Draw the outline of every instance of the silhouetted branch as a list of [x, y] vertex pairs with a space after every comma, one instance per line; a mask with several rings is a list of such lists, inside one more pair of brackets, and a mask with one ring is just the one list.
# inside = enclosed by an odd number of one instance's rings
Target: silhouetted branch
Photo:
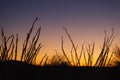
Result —
[[[99, 67], [108, 65], [107, 64], [108, 56], [110, 47], [115, 37], [113, 27], [112, 29], [112, 33], [109, 38], [108, 36], [107, 38], [106, 31], [105, 29], [105, 34], [103, 46], [100, 54], [96, 61], [95, 66], [99, 66]], [[111, 58], [111, 57], [110, 56], [110, 58]], [[110, 59], [109, 58], [109, 60], [110, 60]]]
[[61, 47], [63, 54], [65, 57], [69, 65], [70, 64], [71, 64], [64, 50], [63, 43], [64, 45], [63, 41], [63, 37], [61, 37], [62, 43], [61, 42]]
[[26, 53], [28, 43], [32, 32], [33, 28], [35, 24], [38, 19], [39, 18], [36, 18], [33, 23], [32, 26], [27, 34], [26, 40], [24, 41], [22, 53], [21, 57], [21, 61], [23, 61], [24, 58]]
[[46, 57], [47, 57], [46, 53], [42, 58], [40, 62], [40, 67], [42, 65], [43, 61], [45, 58]]
[[86, 47], [88, 58], [87, 65], [85, 66], [92, 66], [93, 60], [94, 49], [94, 45], [96, 44], [92, 43], [94, 44], [88, 44], [88, 47]]
[[17, 54], [18, 44], [18, 33], [16, 36], [16, 41], [15, 52], [15, 59], [16, 61], [17, 57], [18, 52]]
[[44, 65], [45, 67], [47, 65], [48, 57], [48, 55], [45, 60]]
[[80, 62], [81, 58], [83, 53], [84, 53], [84, 46], [85, 42], [84, 44], [83, 42], [82, 47], [78, 60], [80, 64]]
[[71, 52], [71, 57], [73, 65], [74, 67], [75, 65], [73, 53], [73, 47], [72, 47], [71, 51], [70, 54]]
[[75, 46], [73, 41], [71, 37], [67, 31], [67, 29], [63, 27], [63, 28], [65, 31], [65, 32], [67, 35], [72, 44], [75, 54], [76, 64], [76, 66], [80, 65], [78, 57], [78, 54]]

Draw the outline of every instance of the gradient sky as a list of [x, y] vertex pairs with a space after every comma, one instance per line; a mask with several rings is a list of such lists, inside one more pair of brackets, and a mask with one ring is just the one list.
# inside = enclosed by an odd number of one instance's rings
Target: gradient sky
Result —
[[69, 48], [71, 48], [69, 40], [65, 34], [64, 29], [63, 31], [62, 27], [66, 27], [76, 45], [80, 46], [84, 42], [90, 43], [91, 42], [95, 42], [98, 46], [99, 48], [102, 42], [103, 42], [104, 34], [104, 29], [108, 30], [108, 35], [110, 32], [112, 27], [114, 28], [116, 36], [114, 43], [119, 43], [120, 39], [120, 0], [0, 0], [0, 24], [4, 29], [7, 35], [11, 34], [15, 34], [18, 33], [19, 35], [19, 45], [20, 47], [22, 43], [24, 39], [25, 41], [26, 34], [31, 26], [32, 23], [36, 16], [40, 18], [36, 24], [34, 32], [40, 25], [42, 29], [40, 38], [39, 42], [41, 42], [44, 46], [42, 50], [42, 53], [52, 54], [55, 53], [55, 49], [61, 52], [60, 45], [61, 47], [61, 36], [65, 37], [64, 38], [65, 46], [65, 51]]

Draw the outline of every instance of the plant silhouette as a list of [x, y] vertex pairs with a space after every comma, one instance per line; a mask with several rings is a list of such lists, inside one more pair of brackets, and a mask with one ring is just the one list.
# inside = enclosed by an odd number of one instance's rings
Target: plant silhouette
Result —
[[[24, 41], [22, 50], [21, 59], [22, 62], [26, 62], [30, 64], [36, 64], [36, 58], [39, 53], [40, 49], [42, 48], [42, 44], [40, 42], [37, 46], [37, 44], [39, 37], [41, 29], [41, 27], [38, 29], [36, 33], [33, 37], [32, 41], [30, 41], [30, 37], [31, 35], [35, 24], [38, 19], [39, 18], [36, 18], [33, 23], [32, 26], [27, 34], [26, 40]], [[1, 42], [2, 40], [0, 47], [0, 62], [12, 60], [17, 60], [17, 55], [18, 53], [17, 54], [18, 48], [18, 34], [16, 35], [16, 39], [14, 42], [14, 35], [12, 35], [8, 37], [4, 34], [3, 28], [1, 28], [1, 40], [2, 38]]]
[[[40, 54], [40, 51], [42, 47], [43, 47], [41, 43], [38, 43], [39, 38], [41, 30], [41, 26], [40, 29], [39, 27], [35, 34], [30, 41], [30, 38], [32, 33], [36, 22], [38, 19], [39, 18], [35, 18], [31, 27], [23, 44], [22, 51], [20, 58], [20, 60], [16, 59], [18, 58], [18, 49], [19, 37], [17, 33], [16, 36], [12, 35], [11, 35], [7, 37], [4, 32], [3, 28], [1, 28], [1, 35], [0, 54], [0, 79], [3, 80], [48, 80], [50, 79], [55, 80], [59, 79], [57, 80], [86, 80], [90, 79], [97, 80], [119, 80], [120, 78], [118, 72], [120, 72], [120, 68], [118, 67], [120, 64], [120, 48], [118, 47], [116, 47], [115, 52], [112, 53], [111, 56], [109, 53], [111, 45], [115, 37], [113, 28], [112, 31], [112, 33], [109, 37], [106, 33], [106, 29], [105, 31], [105, 35], [103, 45], [100, 54], [94, 64], [93, 61], [95, 47], [95, 43], [88, 44], [87, 46], [84, 46], [85, 43], [83, 43], [80, 52], [77, 52], [77, 47], [74, 43], [74, 42], [67, 29], [65, 28], [63, 28], [68, 38], [71, 43], [72, 47], [70, 53], [71, 54], [69, 58], [64, 48], [64, 39], [62, 35], [61, 40], [61, 47], [62, 55], [58, 54], [58, 51], [55, 51], [56, 53], [50, 60], [46, 54], [42, 57], [39, 65], [36, 65], [36, 62], [38, 54]], [[117, 63], [117, 66], [111, 66], [111, 65], [113, 61], [113, 57], [114, 53], [115, 53], [116, 56], [114, 57], [116, 58], [115, 63]], [[81, 58], [83, 57], [85, 64], [85, 66], [82, 66], [81, 63]]]
[[120, 66], [120, 46], [116, 45], [116, 46], [113, 52], [115, 56], [114, 57], [114, 61], [113, 61], [115, 65], [116, 66]]

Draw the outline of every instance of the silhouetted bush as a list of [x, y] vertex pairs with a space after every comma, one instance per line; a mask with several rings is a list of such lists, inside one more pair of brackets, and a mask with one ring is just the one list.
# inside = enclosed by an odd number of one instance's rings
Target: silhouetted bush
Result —
[[[30, 64], [36, 64], [36, 58], [39, 53], [40, 49], [42, 48], [42, 44], [41, 43], [37, 44], [39, 37], [41, 29], [41, 27], [38, 29], [36, 33], [33, 37], [32, 41], [31, 42], [30, 37], [31, 35], [35, 24], [38, 19], [39, 18], [36, 18], [33, 23], [32, 26], [27, 34], [26, 40], [24, 41], [22, 50], [21, 59], [22, 62], [26, 62]], [[12, 35], [8, 37], [4, 34], [3, 28], [1, 28], [1, 38], [0, 53], [0, 62], [11, 60], [17, 60], [17, 56], [18, 52], [17, 54], [18, 48], [18, 34], [16, 35], [16, 39], [14, 39], [14, 35]]]
[[114, 65], [116, 66], [120, 66], [120, 46], [117, 45], [114, 50], [113, 52], [114, 54]]
[[[4, 34], [3, 28], [1, 28], [1, 38], [0, 51], [0, 62], [7, 61], [8, 60], [12, 60], [14, 58], [14, 45], [15, 47], [14, 40], [14, 35], [12, 35], [8, 37]], [[16, 59], [17, 55], [16, 57], [15, 55], [15, 59]], [[17, 36], [16, 40], [18, 38]], [[15, 54], [16, 55], [18, 53]], [[16, 46], [17, 46], [17, 45], [16, 44]], [[17, 53], [17, 50], [16, 51]]]
[[64, 56], [63, 55], [59, 55], [56, 50], [56, 54], [52, 56], [52, 57], [49, 61], [48, 65], [53, 66], [73, 66], [67, 63], [69, 62], [66, 61]]
[[95, 66], [103, 67], [108, 66], [110, 65], [112, 57], [113, 57], [112, 54], [113, 56], [113, 52], [110, 57], [111, 58], [108, 58], [111, 45], [115, 37], [113, 27], [112, 30], [112, 34], [109, 36], [107, 36], [106, 31], [105, 29], [105, 35], [103, 44], [102, 49], [99, 55], [99, 56], [96, 61]]
[[33, 37], [32, 41], [30, 41], [30, 37], [32, 33], [33, 29], [34, 26], [38, 18], [36, 18], [33, 23], [32, 26], [27, 34], [26, 40], [24, 41], [22, 51], [21, 57], [21, 61], [28, 62], [26, 63], [32, 64], [36, 64], [36, 58], [39, 53], [39, 52], [42, 47], [41, 43], [40, 42], [37, 46], [37, 44], [39, 37], [41, 29], [41, 27], [38, 29], [36, 33]]
[[[63, 37], [61, 37], [62, 42], [61, 43], [61, 48], [63, 55], [61, 56], [60, 57], [56, 50], [56, 54], [52, 57], [53, 58], [48, 60], [48, 56], [45, 54], [46, 55], [42, 57], [40, 62], [40, 66], [42, 65], [44, 66], [48, 64], [55, 65], [62, 65], [77, 66], [81, 66], [81, 57], [83, 57], [85, 64], [85, 66], [90, 66], [101, 67], [110, 66], [112, 61], [113, 53], [111, 55], [109, 54], [110, 48], [115, 36], [114, 34], [114, 30], [112, 28], [112, 33], [109, 37], [106, 33], [106, 29], [105, 31], [105, 35], [103, 45], [100, 53], [96, 61], [95, 60], [95, 65], [93, 62], [94, 53], [95, 47], [95, 43], [89, 44], [84, 48], [85, 47], [83, 43], [82, 48], [79, 53], [77, 50], [77, 46], [74, 43], [71, 37], [66, 28], [63, 28], [67, 36], [71, 43], [72, 47], [71, 51], [70, 52], [71, 55], [69, 59], [68, 56], [64, 49], [64, 44]], [[33, 23], [28, 33], [27, 34], [26, 39], [24, 41], [22, 49], [21, 58], [20, 56], [21, 60], [19, 61], [24, 62], [25, 62], [29, 64], [36, 64], [36, 59], [38, 54], [42, 47], [42, 44], [40, 43], [38, 43], [39, 35], [40, 37], [41, 27], [39, 28], [38, 29], [34, 36], [33, 36], [31, 40], [30, 39], [32, 33], [36, 22], [39, 19], [37, 18], [36, 18]], [[0, 62], [11, 60], [17, 60], [18, 48], [18, 42], [19, 38], [18, 37], [18, 33], [15, 38], [14, 35], [12, 35], [8, 37], [4, 34], [3, 28], [1, 28], [1, 36], [0, 53]], [[115, 53], [117, 60], [116, 58], [116, 63], [119, 63], [120, 58], [119, 60], [120, 53], [119, 55], [120, 50], [119, 47], [116, 47], [116, 49]]]
[[[71, 52], [71, 57], [72, 61], [70, 61], [70, 58], [68, 58], [66, 53], [64, 49], [64, 48], [63, 44], [64, 46], [63, 37], [61, 38], [62, 40], [61, 47], [63, 54], [66, 59], [68, 64], [73, 64], [73, 66], [81, 66], [80, 62], [81, 58], [82, 54], [83, 55], [85, 63], [85, 66], [89, 66], [102, 67], [111, 66], [112, 56], [113, 58], [113, 52], [110, 56], [109, 58], [109, 51], [112, 43], [115, 37], [113, 27], [112, 29], [112, 33], [109, 37], [106, 33], [106, 29], [105, 31], [105, 35], [103, 45], [100, 53], [96, 61], [95, 60], [95, 64], [93, 64], [93, 60], [94, 52], [95, 46], [94, 48], [95, 44], [94, 43], [90, 44], [87, 44], [89, 45], [85, 48], [87, 49], [84, 49], [84, 43], [82, 46], [81, 52], [79, 53], [77, 52], [77, 48], [74, 43], [71, 37], [66, 28], [62, 28], [66, 31], [65, 32], [69, 39], [72, 45], [72, 48], [70, 54]], [[75, 57], [72, 56], [75, 55]], [[74, 50], [74, 54], [73, 52]]]

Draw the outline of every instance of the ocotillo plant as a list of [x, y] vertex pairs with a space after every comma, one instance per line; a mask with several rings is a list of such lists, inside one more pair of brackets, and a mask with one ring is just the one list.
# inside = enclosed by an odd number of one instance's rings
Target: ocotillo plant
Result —
[[[65, 57], [69, 65], [72, 65], [73, 63], [73, 66], [80, 66], [81, 64], [80, 63], [81, 57], [83, 53], [83, 51], [82, 49], [80, 53], [77, 52], [77, 48], [74, 43], [71, 37], [66, 28], [63, 27], [64, 30], [70, 41], [72, 45], [72, 48], [70, 52], [71, 53], [71, 57], [72, 61], [71, 62], [67, 56], [66, 52], [65, 52], [63, 44], [64, 44], [63, 41], [63, 36], [62, 38], [62, 42], [61, 47], [63, 54]], [[72, 56], [75, 55], [75, 57]], [[75, 60], [74, 61], [74, 59], [75, 59]]]
[[[106, 31], [105, 29], [105, 35], [103, 45], [100, 53], [96, 61], [95, 60], [95, 64], [93, 64], [93, 56], [95, 47], [95, 43], [91, 44], [88, 44], [88, 48], [87, 46], [85, 50], [84, 47], [84, 45], [82, 45], [82, 48], [80, 53], [77, 52], [77, 48], [74, 43], [71, 37], [66, 28], [62, 28], [66, 31], [65, 32], [67, 35], [72, 45], [72, 48], [70, 54], [71, 52], [71, 57], [72, 61], [70, 61], [70, 60], [67, 56], [66, 52], [65, 52], [63, 44], [64, 44], [63, 41], [63, 36], [62, 38], [62, 42], [61, 47], [63, 54], [66, 59], [68, 63], [69, 64], [73, 64], [73, 66], [81, 66], [80, 62], [81, 58], [82, 54], [83, 55], [85, 63], [85, 66], [90, 66], [101, 67], [110, 66], [111, 60], [112, 62], [113, 52], [110, 56], [109, 58], [109, 53], [110, 47], [115, 37], [113, 27], [112, 30], [112, 34], [109, 36], [107, 36]], [[75, 57], [72, 56], [75, 55]], [[74, 50], [74, 55], [73, 53]]]
[[40, 43], [37, 45], [38, 40], [40, 35], [41, 27], [38, 29], [36, 33], [33, 37], [32, 41], [30, 41], [30, 37], [31, 35], [35, 24], [38, 19], [39, 18], [36, 18], [33, 23], [32, 26], [27, 34], [26, 40], [24, 41], [22, 51], [21, 57], [21, 61], [22, 61], [26, 62], [30, 64], [36, 64], [36, 58], [39, 53], [39, 52], [42, 47], [41, 43]]
[[[14, 35], [12, 35], [8, 37], [4, 34], [3, 28], [1, 28], [1, 39], [0, 52], [0, 60], [1, 62], [9, 60], [12, 60], [14, 55]], [[18, 37], [17, 36], [17, 38], [18, 38]], [[17, 46], [17, 45], [16, 44], [16, 46]], [[16, 56], [15, 57], [16, 59]]]
[[[93, 58], [94, 50], [95, 46], [94, 48], [95, 44], [96, 43], [91, 43], [93, 44], [88, 44], [87, 48], [86, 46], [86, 53], [84, 50], [84, 54], [83, 52], [85, 64], [87, 66], [92, 66], [93, 64]], [[87, 55], [85, 54], [88, 53], [87, 54]], [[82, 49], [83, 49], [83, 48], [82, 47]], [[81, 49], [81, 51], [82, 51], [82, 50]]]
[[[112, 33], [109, 37], [106, 35], [106, 31], [105, 29], [105, 34], [103, 46], [98, 58], [97, 58], [96, 62], [94, 66], [99, 66], [100, 67], [105, 66], [109, 66], [112, 56], [108, 59], [108, 58], [110, 47], [115, 37], [113, 27], [112, 29]], [[112, 53], [111, 55], [113, 55]]]
[[[24, 41], [22, 51], [21, 57], [21, 61], [26, 62], [30, 64], [36, 64], [36, 58], [39, 53], [40, 49], [42, 48], [42, 44], [40, 43], [37, 45], [38, 40], [40, 35], [41, 27], [38, 29], [36, 33], [33, 37], [32, 41], [30, 41], [30, 37], [31, 35], [35, 24], [38, 19], [39, 18], [36, 18], [33, 23], [32, 26], [27, 34], [26, 40]], [[11, 60], [17, 60], [18, 44], [18, 39], [19, 41], [18, 37], [18, 33], [16, 36], [16, 39], [14, 39], [14, 35], [12, 35], [8, 37], [4, 34], [3, 28], [1, 28], [1, 37], [0, 52], [0, 62]]]
[[[62, 42], [61, 44], [61, 48], [63, 55], [63, 57], [59, 56], [59, 55], [56, 50], [56, 52], [55, 57], [54, 55], [52, 59], [50, 59], [51, 61], [48, 61], [48, 57], [47, 55], [43, 56], [43, 57], [40, 62], [40, 65], [45, 65], [49, 62], [52, 64], [56, 65], [60, 64], [59, 65], [65, 64], [64, 63], [70, 66], [81, 66], [81, 58], [82, 56], [85, 62], [85, 66], [91, 66], [102, 67], [109, 66], [112, 60], [113, 54], [112, 52], [111, 56], [109, 53], [110, 47], [115, 37], [113, 28], [112, 30], [112, 34], [109, 36], [107, 36], [106, 31], [105, 29], [105, 35], [103, 45], [100, 53], [96, 61], [95, 60], [95, 64], [93, 64], [93, 60], [94, 54], [95, 45], [94, 43], [90, 44], [85, 48], [83, 43], [82, 48], [79, 53], [78, 51], [77, 53], [77, 48], [72, 39], [66, 28], [63, 28], [67, 36], [71, 43], [72, 47], [70, 52], [71, 56], [71, 59], [69, 58], [64, 49], [64, 44], [63, 37], [61, 37]], [[33, 23], [29, 31], [25, 40], [24, 41], [22, 49], [21, 57], [21, 61], [26, 62], [30, 64], [36, 64], [36, 59], [38, 54], [42, 47], [42, 44], [40, 43], [38, 43], [39, 35], [40, 37], [41, 27], [39, 28], [31, 40], [30, 39], [32, 33], [36, 22], [39, 19], [37, 18], [36, 18]], [[9, 60], [17, 60], [18, 44], [18, 35], [17, 33], [16, 38], [12, 35], [8, 37], [4, 34], [3, 28], [1, 28], [1, 35], [0, 52], [0, 62], [1, 62]], [[119, 47], [117, 47], [115, 53], [119, 53]], [[116, 54], [117, 56], [119, 55], [117, 54]]]

